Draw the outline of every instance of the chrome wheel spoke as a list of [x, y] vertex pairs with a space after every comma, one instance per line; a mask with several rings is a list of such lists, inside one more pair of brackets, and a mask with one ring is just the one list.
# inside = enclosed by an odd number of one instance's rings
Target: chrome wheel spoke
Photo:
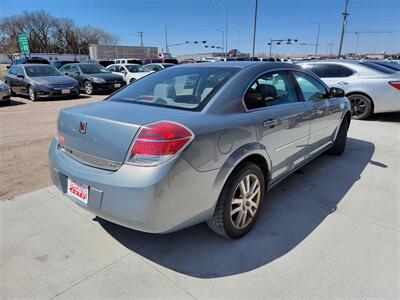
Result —
[[241, 198], [234, 198], [232, 202], [232, 205], [239, 204], [240, 206], [243, 202], [243, 199]]
[[236, 209], [231, 210], [231, 216], [232, 216], [241, 210], [243, 209], [239, 206], [240, 207], [234, 208]]

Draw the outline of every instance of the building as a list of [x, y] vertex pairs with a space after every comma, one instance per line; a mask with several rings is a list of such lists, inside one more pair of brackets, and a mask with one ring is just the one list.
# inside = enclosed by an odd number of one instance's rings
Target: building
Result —
[[136, 58], [140, 59], [148, 57], [158, 57], [158, 47], [136, 46], [112, 45], [108, 45], [90, 44], [89, 47], [89, 55], [91, 59], [98, 60], [111, 60], [121, 58]]
[[[27, 55], [26, 54], [27, 57], [31, 56], [32, 57], [40, 57], [46, 59], [51, 62], [52, 61], [58, 60], [71, 61], [80, 61], [85, 59], [89, 59], [87, 55], [74, 54], [70, 54], [50, 53], [31, 53]], [[12, 56], [12, 60], [25, 57], [25, 55], [25, 54], [18, 53], [14, 53]]]

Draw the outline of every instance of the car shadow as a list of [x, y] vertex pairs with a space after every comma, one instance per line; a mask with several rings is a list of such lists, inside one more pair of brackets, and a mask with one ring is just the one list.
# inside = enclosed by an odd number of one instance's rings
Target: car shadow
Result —
[[[223, 238], [210, 231], [205, 223], [173, 233], [161, 235], [143, 233], [114, 224], [97, 217], [95, 218], [108, 233], [127, 248], [149, 260], [162, 266], [183, 274], [199, 278], [217, 278], [247, 272], [274, 261], [292, 250], [312, 233], [324, 220], [328, 215], [335, 211], [338, 204], [356, 181], [360, 179], [364, 169], [371, 161], [375, 148], [372, 143], [349, 137], [345, 153], [340, 157], [328, 155], [322, 155], [291, 175], [272, 190], [266, 193], [265, 200], [259, 219], [251, 231], [243, 239], [233, 240]], [[374, 164], [380, 163], [373, 160]]]
[[366, 121], [370, 121], [389, 122], [399, 122], [400, 124], [400, 112], [395, 112], [391, 113], [382, 113], [374, 114], [367, 118]]
[[16, 100], [11, 98], [10, 97], [10, 101], [8, 102], [4, 102], [0, 101], [0, 107], [14, 106], [21, 105], [27, 104], [25, 102]]

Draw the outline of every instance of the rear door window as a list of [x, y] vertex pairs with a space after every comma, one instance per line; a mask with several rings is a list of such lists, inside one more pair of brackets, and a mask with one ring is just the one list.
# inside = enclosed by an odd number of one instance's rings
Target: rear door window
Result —
[[305, 65], [304, 67], [308, 70], [312, 72], [321, 78], [337, 78], [348, 77], [354, 74], [353, 70], [347, 67], [341, 65], [333, 64], [311, 64], [309, 65]]

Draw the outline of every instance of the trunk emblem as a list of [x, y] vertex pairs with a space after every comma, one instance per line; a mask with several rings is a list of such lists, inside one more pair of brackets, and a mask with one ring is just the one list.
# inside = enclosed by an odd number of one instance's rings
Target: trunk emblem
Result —
[[81, 120], [79, 128], [79, 132], [82, 134], [85, 134], [86, 132], [87, 123], [86, 122], [82, 122]]

